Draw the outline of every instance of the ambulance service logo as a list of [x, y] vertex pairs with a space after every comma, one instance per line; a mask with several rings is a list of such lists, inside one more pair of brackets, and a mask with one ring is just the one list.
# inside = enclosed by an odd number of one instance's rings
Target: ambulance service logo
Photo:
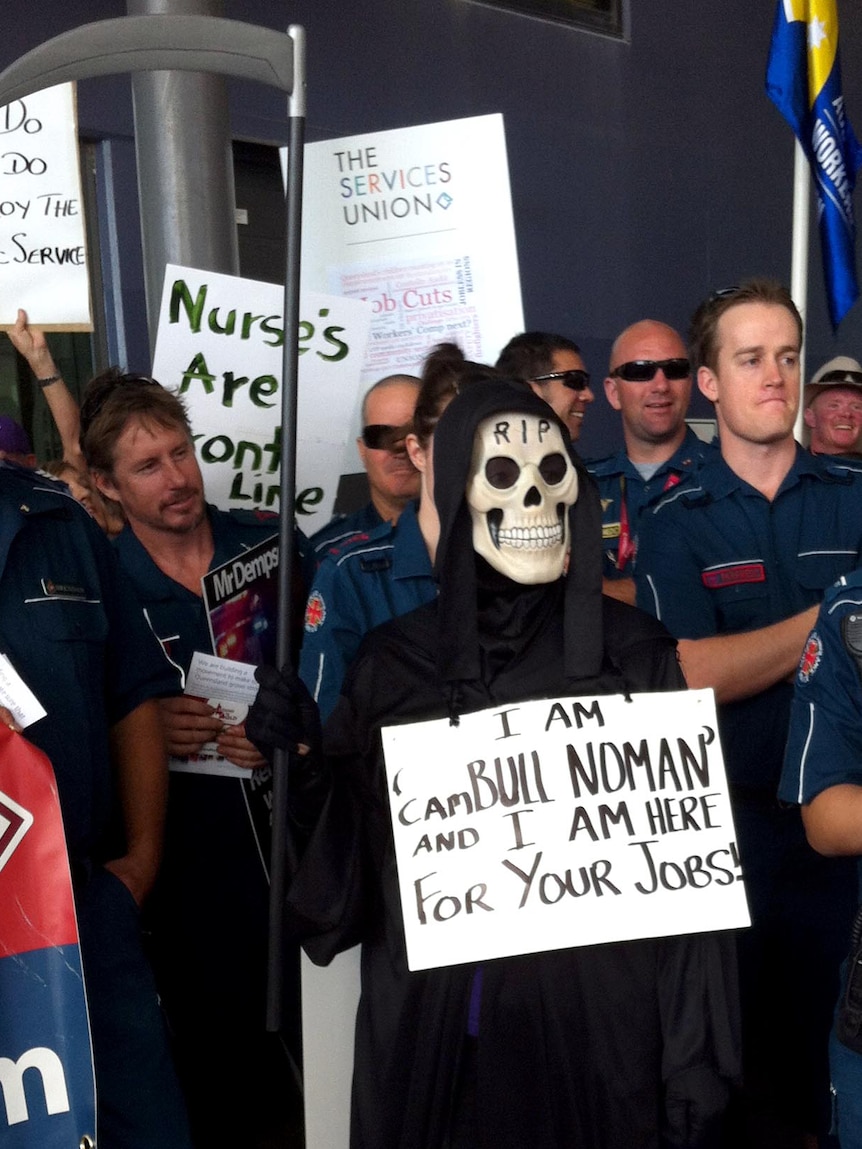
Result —
[[319, 629], [326, 617], [326, 608], [322, 595], [317, 591], [313, 591], [308, 600], [305, 615], [305, 630], [312, 633]]
[[798, 680], [802, 685], [807, 684], [821, 662], [822, 654], [822, 641], [815, 630], [810, 635], [802, 654], [797, 675]]

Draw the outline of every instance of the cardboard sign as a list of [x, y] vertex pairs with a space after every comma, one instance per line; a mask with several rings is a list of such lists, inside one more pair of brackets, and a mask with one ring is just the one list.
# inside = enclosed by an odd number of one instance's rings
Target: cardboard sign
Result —
[[18, 307], [26, 309], [30, 324], [46, 330], [92, 330], [88, 271], [78, 152], [74, 85], [64, 84], [34, 94], [0, 108], [0, 320], [0, 328], [15, 324]]
[[372, 309], [371, 329], [362, 375], [363, 388], [391, 373], [419, 373], [425, 354], [440, 341], [455, 341], [470, 359], [493, 362], [507, 341], [524, 328], [503, 119], [500, 113], [353, 136], [306, 145], [304, 163], [302, 287], [368, 301]]
[[383, 739], [409, 966], [414, 970], [581, 945], [739, 927], [749, 924], [712, 692], [698, 691], [533, 701], [462, 716], [457, 728], [444, 719], [383, 729]]
[[[281, 390], [283, 327], [283, 289], [277, 285], [171, 265], [167, 265], [152, 374], [165, 387], [178, 393], [187, 405], [208, 499], [224, 509], [238, 508], [279, 510], [279, 475], [281, 456]], [[364, 302], [306, 293], [302, 298], [299, 343], [298, 439], [296, 512], [299, 526], [309, 534], [331, 518], [341, 461], [359, 398], [359, 378], [367, 336], [370, 307]]]

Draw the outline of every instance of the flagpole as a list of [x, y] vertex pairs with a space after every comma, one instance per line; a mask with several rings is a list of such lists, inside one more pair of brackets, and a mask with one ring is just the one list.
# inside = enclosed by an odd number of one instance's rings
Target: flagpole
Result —
[[[794, 161], [791, 273], [791, 295], [805, 323], [807, 308], [810, 202], [810, 166], [799, 139], [795, 140]], [[794, 430], [795, 438], [802, 443], [804, 425], [803, 410], [805, 372], [804, 341], [800, 351], [800, 400]]]

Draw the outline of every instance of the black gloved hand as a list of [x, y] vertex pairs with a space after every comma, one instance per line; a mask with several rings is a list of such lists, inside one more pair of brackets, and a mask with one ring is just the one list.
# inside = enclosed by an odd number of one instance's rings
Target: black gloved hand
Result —
[[245, 723], [246, 734], [271, 764], [276, 748], [289, 750], [309, 759], [309, 764], [319, 764], [322, 752], [322, 727], [318, 708], [303, 682], [289, 665], [280, 670], [269, 666], [259, 666], [254, 673], [260, 686], [257, 697], [249, 710]]

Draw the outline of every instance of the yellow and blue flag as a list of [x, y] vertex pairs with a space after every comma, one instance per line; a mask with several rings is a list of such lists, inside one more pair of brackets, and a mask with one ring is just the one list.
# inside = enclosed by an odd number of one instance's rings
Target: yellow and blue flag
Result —
[[831, 321], [835, 329], [858, 297], [855, 263], [855, 226], [852, 198], [857, 172], [862, 162], [862, 151], [847, 117], [842, 96], [836, 0], [778, 0], [766, 77], [766, 92], [793, 129], [808, 158], [817, 191], [824, 270]]

